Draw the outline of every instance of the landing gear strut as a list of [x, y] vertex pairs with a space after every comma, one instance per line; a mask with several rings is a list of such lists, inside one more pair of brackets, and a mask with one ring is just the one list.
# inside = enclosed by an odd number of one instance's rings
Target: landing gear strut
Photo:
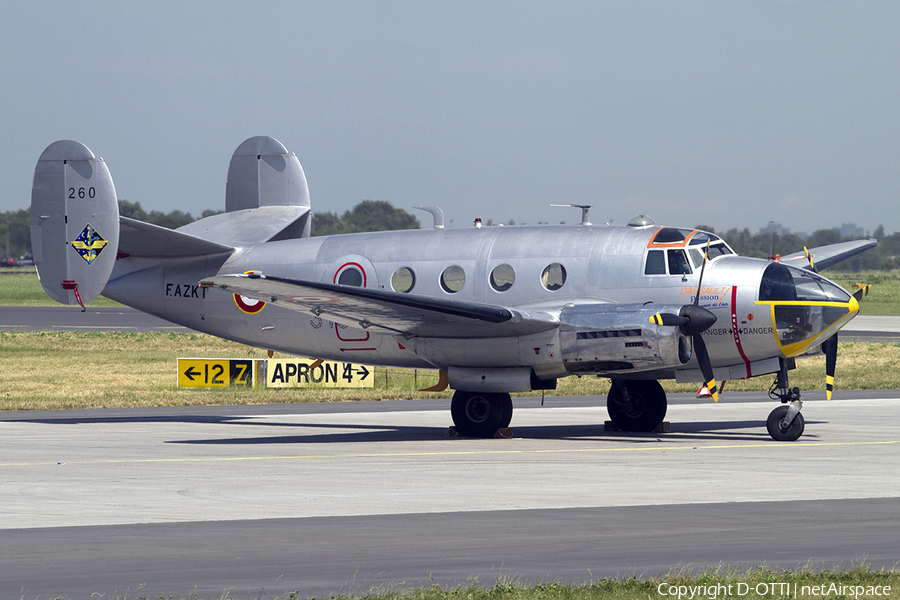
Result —
[[610, 418], [614, 425], [621, 431], [644, 432], [652, 432], [663, 421], [667, 408], [667, 402], [665, 392], [657, 380], [625, 380], [613, 379], [607, 402], [607, 407]]
[[451, 403], [451, 415], [456, 429], [459, 434], [469, 437], [492, 437], [499, 429], [508, 427], [512, 417], [513, 407], [510, 395], [506, 393], [488, 393], [456, 391], [453, 396]]
[[769, 392], [770, 397], [780, 400], [782, 404], [771, 412], [767, 419], [767, 429], [771, 437], [777, 441], [795, 441], [801, 436], [805, 428], [805, 422], [803, 417], [800, 413], [802, 402], [800, 398], [800, 391], [798, 387], [789, 388], [788, 375], [788, 367], [793, 366], [792, 361], [781, 359], [781, 367]]

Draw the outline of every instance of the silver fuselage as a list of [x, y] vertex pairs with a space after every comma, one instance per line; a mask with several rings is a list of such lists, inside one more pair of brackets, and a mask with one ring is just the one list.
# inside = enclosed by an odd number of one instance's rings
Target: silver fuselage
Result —
[[[655, 272], [647, 265], [650, 252], [703, 249], [696, 241], [705, 233], [689, 230], [684, 241], [655, 241], [662, 227], [595, 226], [577, 225], [418, 230], [366, 233], [285, 240], [238, 248], [233, 253], [189, 258], [119, 258], [103, 294], [109, 298], [190, 328], [253, 346], [298, 355], [379, 365], [421, 368], [529, 368], [541, 378], [550, 379], [576, 373], [702, 381], [696, 361], [675, 329], [650, 325], [646, 317], [660, 306], [678, 307], [694, 302], [701, 270], [696, 261], [681, 273]], [[727, 250], [706, 262], [699, 303], [717, 316], [717, 323], [703, 334], [718, 378], [734, 379], [778, 371], [778, 359], [803, 354], [835, 332], [855, 315], [859, 308], [849, 294], [823, 278], [812, 276], [813, 292], [769, 297], [764, 278], [793, 279], [796, 290], [810, 283], [798, 269], [763, 260], [739, 257]], [[560, 325], [538, 333], [502, 336], [414, 337], [386, 335], [249, 299], [243, 299], [220, 289], [199, 288], [198, 281], [208, 277], [252, 271], [295, 280], [340, 284], [347, 269], [355, 271], [353, 284], [373, 289], [402, 291], [414, 295], [506, 307], [548, 315]], [[639, 330], [642, 344], [606, 337], [609, 332]]]

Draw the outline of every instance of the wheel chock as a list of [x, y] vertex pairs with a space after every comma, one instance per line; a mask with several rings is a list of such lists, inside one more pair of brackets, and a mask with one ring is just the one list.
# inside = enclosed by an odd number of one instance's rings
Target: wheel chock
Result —
[[[670, 433], [670, 422], [662, 421], [653, 431], [653, 433]], [[616, 432], [621, 431], [612, 421], [604, 421], [604, 431], [612, 432]]]
[[[513, 436], [513, 432], [512, 428], [501, 428], [496, 431], [492, 437], [495, 439], [509, 439]], [[461, 436], [455, 427], [451, 426], [448, 430], [448, 437], [461, 437]]]

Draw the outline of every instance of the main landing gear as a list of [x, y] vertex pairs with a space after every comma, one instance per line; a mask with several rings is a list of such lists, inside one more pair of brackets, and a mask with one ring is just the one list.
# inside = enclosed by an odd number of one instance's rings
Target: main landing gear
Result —
[[767, 418], [767, 429], [771, 437], [777, 441], [795, 441], [801, 436], [805, 428], [805, 421], [800, 412], [802, 405], [800, 398], [800, 391], [798, 387], [789, 388], [788, 375], [788, 367], [793, 365], [787, 360], [781, 358], [781, 367], [769, 392], [770, 397], [781, 400], [782, 405], [774, 409]]
[[667, 409], [667, 402], [665, 392], [657, 380], [625, 380], [613, 379], [611, 388], [607, 400], [607, 407], [610, 418], [614, 425], [621, 431], [642, 432], [650, 432], [655, 430], [665, 417]]
[[506, 393], [490, 393], [455, 391], [451, 403], [451, 415], [456, 429], [459, 434], [468, 437], [493, 437], [497, 430], [509, 426], [512, 417], [513, 407], [510, 394]]

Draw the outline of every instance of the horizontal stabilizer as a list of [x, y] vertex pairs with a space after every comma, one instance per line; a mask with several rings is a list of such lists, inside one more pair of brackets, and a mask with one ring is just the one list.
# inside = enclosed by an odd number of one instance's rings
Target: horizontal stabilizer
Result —
[[350, 327], [366, 329], [385, 334], [398, 334], [408, 337], [437, 337], [458, 338], [515, 336], [550, 330], [558, 327], [558, 319], [546, 313], [529, 313], [499, 306], [432, 298], [382, 290], [294, 280], [257, 274], [219, 276], [200, 281], [201, 287], [217, 287], [226, 291], [319, 317]]
[[[809, 253], [815, 266], [815, 270], [820, 271], [839, 263], [876, 246], [878, 242], [874, 239], [868, 240], [858, 240], [828, 245], [809, 249]], [[797, 252], [780, 258], [782, 262], [789, 265], [811, 270], [810, 262], [805, 252]]]
[[285, 239], [281, 236], [293, 225], [309, 213], [310, 206], [268, 206], [218, 214], [198, 220], [178, 228], [177, 232], [236, 247], [244, 247], [279, 239]]
[[125, 217], [120, 217], [119, 229], [120, 233], [118, 253], [132, 257], [164, 257], [195, 256], [228, 253], [234, 251], [233, 247], [208, 240], [175, 230], [136, 220]]

